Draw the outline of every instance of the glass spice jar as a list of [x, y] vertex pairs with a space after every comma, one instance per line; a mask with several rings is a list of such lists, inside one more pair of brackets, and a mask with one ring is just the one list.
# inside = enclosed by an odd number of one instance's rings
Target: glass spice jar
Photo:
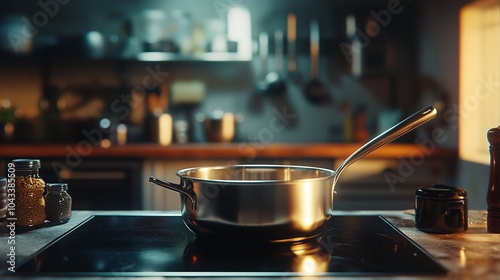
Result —
[[6, 218], [7, 208], [8, 210], [7, 195], [7, 178], [3, 177], [0, 177], [0, 221], [2, 221]]
[[67, 183], [47, 183], [46, 186], [47, 192], [45, 196], [45, 200], [46, 204], [45, 206], [46, 216], [47, 220], [54, 222], [64, 222], [68, 221], [71, 217], [72, 213], [71, 209], [72, 205], [72, 200], [71, 196], [67, 193], [68, 187]]
[[45, 207], [45, 202], [43, 194], [45, 189], [45, 183], [39, 175], [40, 164], [40, 160], [36, 159], [16, 159], [12, 161], [15, 167], [15, 209], [16, 225], [20, 227], [30, 227], [40, 225], [44, 223], [46, 218]]

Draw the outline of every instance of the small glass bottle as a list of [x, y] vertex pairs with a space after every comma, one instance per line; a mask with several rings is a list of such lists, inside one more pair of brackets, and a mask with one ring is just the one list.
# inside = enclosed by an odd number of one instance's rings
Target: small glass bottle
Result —
[[44, 223], [46, 218], [45, 209], [45, 202], [43, 194], [45, 189], [45, 182], [39, 177], [40, 160], [36, 159], [16, 159], [11, 162], [15, 165], [15, 209], [16, 225], [20, 227], [30, 227], [40, 225]]
[[71, 209], [72, 205], [72, 200], [71, 196], [67, 192], [69, 186], [65, 183], [47, 183], [47, 192], [45, 196], [45, 200], [46, 204], [45, 206], [46, 216], [47, 220], [54, 222], [64, 222], [68, 221], [71, 217], [72, 213]]

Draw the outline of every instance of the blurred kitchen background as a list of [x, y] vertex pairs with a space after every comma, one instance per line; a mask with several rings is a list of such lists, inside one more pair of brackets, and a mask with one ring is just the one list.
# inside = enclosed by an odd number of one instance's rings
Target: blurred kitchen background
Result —
[[[471, 49], [480, 50], [464, 55], [471, 59], [480, 52], [484, 55], [476, 61], [495, 63], [483, 71], [470, 66], [470, 77], [480, 76], [496, 88], [499, 64], [498, 48], [488, 53], [484, 39], [494, 37], [498, 47], [498, 1], [452, 1], [340, 0], [336, 1], [196, 0], [101, 1], [49, 0], [45, 1], [1, 1], [0, 6], [0, 80], [1, 120], [0, 147], [10, 152], [0, 156], [3, 165], [16, 155], [9, 147], [39, 148], [70, 145], [96, 137], [97, 130], [104, 136], [95, 145], [103, 148], [155, 146], [173, 150], [191, 145], [209, 150], [222, 145], [231, 145], [237, 154], [243, 142], [263, 146], [295, 143], [313, 147], [320, 144], [361, 144], [427, 104], [436, 106], [441, 114], [432, 122], [398, 140], [401, 144], [430, 143], [441, 152], [430, 152], [423, 162], [411, 163], [409, 175], [401, 174], [407, 159], [395, 155], [363, 160], [350, 167], [338, 189], [338, 209], [391, 209], [412, 208], [414, 189], [425, 184], [443, 183], [457, 185], [469, 190], [472, 208], [485, 208], [488, 170], [486, 131], [500, 122], [498, 92], [473, 100], [462, 90], [461, 39], [479, 32], [460, 29], [464, 21], [480, 30], [487, 30]], [[236, 156], [183, 158], [93, 156], [72, 167], [73, 175], [54, 174], [53, 162], [63, 157], [40, 156], [33, 152], [32, 158], [42, 157], [46, 180], [65, 180], [71, 182], [69, 192], [74, 194], [75, 207], [82, 209], [178, 209], [178, 194], [154, 188], [145, 178], [153, 174], [178, 182], [174, 172], [184, 167], [245, 162]], [[344, 158], [308, 157], [298, 151], [297, 156], [254, 158], [252, 162], [308, 164], [334, 169]], [[465, 118], [472, 126], [465, 136], [458, 136], [464, 126], [458, 118], [458, 108], [478, 118]], [[396, 185], [388, 183], [387, 171], [403, 177]], [[462, 99], [482, 104], [459, 107]], [[233, 128], [218, 129], [229, 124]], [[111, 193], [110, 200], [102, 194]]]

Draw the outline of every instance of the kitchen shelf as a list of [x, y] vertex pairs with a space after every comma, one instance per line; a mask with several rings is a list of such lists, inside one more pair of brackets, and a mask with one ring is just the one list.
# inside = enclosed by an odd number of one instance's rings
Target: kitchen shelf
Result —
[[162, 52], [141, 52], [136, 55], [136, 60], [141, 61], [151, 61], [155, 62], [170, 61], [190, 61], [201, 62], [216, 61], [220, 62], [241, 61], [249, 61], [253, 58], [250, 56], [246, 56], [239, 53], [231, 53], [215, 52], [199, 53], [189, 54], [185, 55], [176, 53]]
[[[133, 144], [121, 146], [112, 146], [108, 148], [93, 146], [90, 150], [87, 145], [66, 145], [62, 144], [56, 145], [0, 145], [0, 154], [2, 158], [13, 158], [32, 157], [36, 158], [53, 157], [80, 156], [86, 158], [90, 157], [97, 158], [146, 158], [169, 159], [229, 159], [262, 158], [293, 159], [306, 158], [345, 159], [363, 144], [361, 143], [307, 143], [303, 144], [285, 143], [274, 143], [263, 145], [259, 143], [208, 143], [174, 144], [167, 146], [162, 146], [154, 144]], [[413, 144], [394, 143], [382, 147], [366, 156], [366, 158], [379, 159], [386, 159], [409, 158], [417, 157], [455, 159], [457, 158], [457, 149], [437, 148], [430, 152], [424, 147]]]
[[56, 61], [77, 60], [81, 60], [99, 62], [99, 61], [108, 62], [132, 62], [136, 61], [141, 62], [246, 62], [251, 61], [252, 57], [240, 54], [241, 53], [212, 52], [188, 54], [184, 54], [167, 52], [141, 52], [132, 57], [112, 56], [105, 55], [101, 56], [92, 56], [72, 54], [33, 54], [19, 55], [0, 53], [0, 59], [2, 60], [15, 62], [44, 61]]

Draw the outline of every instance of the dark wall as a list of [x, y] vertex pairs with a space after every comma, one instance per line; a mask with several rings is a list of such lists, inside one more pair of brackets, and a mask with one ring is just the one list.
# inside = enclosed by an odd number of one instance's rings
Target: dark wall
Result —
[[[420, 85], [418, 41], [417, 31], [419, 6], [411, 1], [269, 1], [262, 0], [170, 1], [79, 1], [73, 0], [63, 4], [48, 6], [54, 14], [47, 16], [47, 10], [35, 1], [0, 2], [0, 14], [7, 15], [40, 23], [35, 33], [34, 41], [43, 41], [45, 37], [77, 35], [94, 30], [101, 32], [107, 40], [112, 36], [118, 36], [119, 40], [129, 32], [127, 25], [131, 17], [145, 9], [159, 9], [169, 12], [176, 10], [186, 10], [195, 22], [202, 25], [210, 18], [224, 18], [228, 7], [235, 4], [246, 7], [252, 14], [252, 38], [256, 43], [260, 32], [272, 34], [278, 29], [286, 31], [286, 17], [289, 12], [297, 13], [298, 60], [297, 65], [302, 82], [287, 81], [287, 94], [276, 97], [258, 94], [256, 89], [261, 65], [256, 53], [251, 63], [229, 62], [199, 63], [145, 63], [98, 60], [48, 60], [48, 68], [41, 68], [40, 61], [34, 63], [36, 68], [45, 69], [49, 74], [48, 83], [57, 87], [80, 86], [89, 85], [120, 88], [136, 86], [147, 73], [146, 67], [159, 67], [169, 74], [169, 82], [180, 80], [202, 80], [207, 86], [206, 99], [189, 113], [179, 108], [169, 108], [176, 119], [185, 118], [186, 114], [207, 113], [219, 109], [243, 114], [245, 118], [238, 131], [240, 141], [280, 142], [318, 142], [345, 141], [344, 130], [346, 115], [342, 109], [349, 105], [350, 111], [365, 112], [366, 118], [365, 125], [370, 135], [377, 133], [380, 127], [380, 117], [384, 112], [401, 110], [395, 114], [402, 117], [427, 104], [419, 98], [421, 90]], [[320, 24], [321, 40], [320, 79], [334, 102], [319, 105], [308, 102], [304, 93], [305, 85], [310, 79], [309, 38], [309, 20], [317, 17]], [[363, 77], [353, 77], [348, 70], [350, 66], [341, 45], [349, 42], [345, 35], [345, 17], [350, 14], [355, 15], [359, 38], [363, 40]], [[284, 130], [267, 133], [270, 121], [276, 116], [277, 112], [287, 112], [291, 117]], [[36, 78], [29, 94], [37, 98], [42, 90], [43, 82]], [[198, 128], [194, 141], [205, 141]], [[275, 63], [271, 54], [267, 65], [270, 71]], [[8, 67], [25, 67], [14, 61]], [[114, 52], [111, 42], [108, 47], [110, 52]], [[8, 75], [2, 79], [13, 79]], [[54, 0], [46, 3], [59, 3]]]

